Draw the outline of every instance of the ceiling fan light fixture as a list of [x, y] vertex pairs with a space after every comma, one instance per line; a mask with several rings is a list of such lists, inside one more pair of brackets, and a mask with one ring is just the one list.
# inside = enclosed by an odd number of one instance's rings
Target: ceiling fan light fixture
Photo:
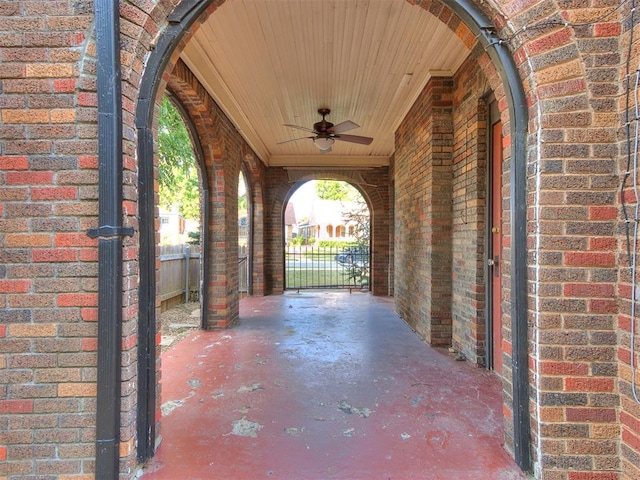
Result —
[[334, 143], [334, 139], [330, 137], [318, 137], [314, 139], [313, 140], [313, 141], [316, 146], [319, 150], [324, 151], [331, 149]]

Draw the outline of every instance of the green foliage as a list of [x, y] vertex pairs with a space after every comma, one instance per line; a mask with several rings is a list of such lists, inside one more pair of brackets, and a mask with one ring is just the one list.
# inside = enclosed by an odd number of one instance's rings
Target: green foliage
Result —
[[340, 181], [326, 180], [317, 180], [315, 184], [316, 193], [319, 198], [325, 200], [356, 201], [361, 196], [357, 189], [348, 183]]
[[157, 141], [158, 163], [158, 174], [160, 205], [170, 210], [175, 206], [185, 219], [198, 219], [200, 215], [200, 198], [199, 183], [192, 143], [183, 119], [178, 111], [166, 95], [162, 100], [158, 122], [158, 137]]
[[299, 235], [295, 237], [291, 239], [292, 240], [288, 243], [292, 246], [302, 246], [304, 243], [304, 237], [301, 235]]
[[333, 240], [325, 240], [327, 239], [318, 241], [318, 247], [341, 248], [346, 248], [358, 245], [354, 241]]
[[247, 190], [244, 175], [240, 170], [238, 181], [238, 219], [248, 216], [248, 205]]
[[348, 263], [346, 266], [348, 273], [348, 277], [354, 282], [354, 286], [358, 284], [362, 287], [369, 284], [369, 266], [370, 230], [370, 217], [367, 205], [363, 201], [362, 196], [356, 203], [355, 208], [343, 214], [345, 223], [354, 225], [353, 236], [356, 240], [356, 244], [352, 251], [362, 252], [357, 262]]
[[187, 243], [193, 245], [200, 245], [200, 231], [196, 231], [194, 232], [188, 232], [188, 238]]

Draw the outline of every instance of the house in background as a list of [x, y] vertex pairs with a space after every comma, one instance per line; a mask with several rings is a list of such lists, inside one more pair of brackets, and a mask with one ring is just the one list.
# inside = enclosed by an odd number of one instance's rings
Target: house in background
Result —
[[[360, 211], [360, 205], [355, 202], [331, 200], [327, 200], [315, 198], [312, 203], [310, 210], [308, 222], [299, 226], [301, 234], [307, 238], [313, 238], [320, 240], [355, 241], [356, 239], [354, 235], [358, 229], [357, 220], [349, 218], [351, 212]], [[366, 211], [366, 217], [369, 217], [368, 211]]]
[[186, 243], [186, 231], [187, 221], [175, 208], [170, 210], [160, 207], [160, 228], [159, 230], [161, 238], [160, 243], [162, 245], [177, 245]]
[[285, 241], [287, 244], [297, 237], [299, 230], [299, 226], [298, 226], [295, 208], [294, 201], [290, 201], [287, 205], [285, 212], [284, 218], [285, 230]]

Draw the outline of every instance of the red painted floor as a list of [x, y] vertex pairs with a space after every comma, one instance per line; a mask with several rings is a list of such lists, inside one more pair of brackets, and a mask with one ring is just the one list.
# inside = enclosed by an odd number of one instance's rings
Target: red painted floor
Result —
[[162, 356], [162, 444], [145, 469], [144, 480], [207, 479], [440, 479], [509, 480], [525, 478], [503, 448], [501, 392], [498, 379], [491, 373], [464, 362], [456, 362], [446, 350], [428, 348], [393, 312], [392, 300], [360, 294], [319, 292], [242, 299], [240, 324], [223, 331], [195, 332]]

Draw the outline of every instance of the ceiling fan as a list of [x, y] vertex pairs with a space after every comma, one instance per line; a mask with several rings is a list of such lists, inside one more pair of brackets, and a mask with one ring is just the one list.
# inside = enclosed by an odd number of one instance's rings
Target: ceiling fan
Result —
[[348, 120], [335, 125], [324, 118], [330, 113], [330, 108], [321, 108], [317, 111], [322, 117], [321, 121], [317, 122], [313, 125], [313, 129], [290, 124], [284, 124], [284, 126], [300, 130], [314, 134], [314, 136], [302, 137], [277, 143], [280, 144], [288, 143], [304, 139], [311, 139], [317, 148], [323, 153], [330, 153], [333, 143], [337, 140], [365, 145], [369, 145], [373, 140], [373, 138], [354, 135], [345, 135], [342, 133], [359, 127], [359, 125], [352, 121]]

